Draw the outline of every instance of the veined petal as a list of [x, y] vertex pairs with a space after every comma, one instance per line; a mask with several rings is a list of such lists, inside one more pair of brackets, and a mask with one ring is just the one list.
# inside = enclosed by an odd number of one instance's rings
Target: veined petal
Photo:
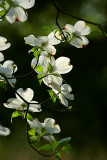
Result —
[[24, 9], [28, 9], [33, 7], [35, 3], [35, 0], [12, 0], [14, 3], [24, 8]]
[[61, 91], [63, 91], [68, 92], [68, 93], [72, 91], [72, 90], [71, 86], [67, 84], [63, 84], [62, 86], [61, 84]]
[[4, 106], [7, 108], [16, 109], [20, 109], [20, 107], [22, 111], [23, 109], [23, 107], [21, 107], [22, 102], [19, 100], [15, 98], [11, 98], [7, 100], [7, 103], [4, 103]]
[[74, 95], [63, 91], [61, 93], [68, 99], [70, 100], [74, 100]]
[[1, 63], [4, 59], [4, 56], [0, 51], [0, 61]]
[[86, 46], [89, 42], [87, 38], [84, 36], [79, 37], [81, 38], [73, 38], [73, 41], [72, 39], [71, 45], [72, 45], [78, 48], [82, 48]]
[[50, 87], [55, 90], [60, 91], [60, 85], [62, 84], [63, 80], [61, 77], [59, 77], [52, 75], [48, 75], [47, 77], [43, 78], [43, 82], [46, 83], [44, 84]]
[[[12, 77], [10, 76], [13, 72], [13, 69], [15, 73], [17, 71], [17, 67], [18, 66], [14, 65], [14, 62], [10, 60], [8, 60], [3, 63], [4, 70], [4, 74], [5, 72], [6, 77]], [[12, 68], [16, 67], [15, 68], [15, 69]]]
[[10, 134], [10, 129], [7, 128], [2, 126], [1, 124], [0, 126], [0, 136], [6, 136]]
[[11, 23], [15, 23], [13, 22], [19, 21], [23, 22], [27, 20], [27, 12], [26, 14], [24, 10], [22, 9], [24, 8], [18, 7], [14, 7], [16, 8], [11, 8], [8, 13], [7, 12], [6, 19]]
[[0, 51], [2, 51], [7, 49], [12, 45], [10, 43], [6, 43], [7, 41], [7, 39], [3, 37], [0, 36]]
[[[33, 99], [34, 93], [34, 91], [30, 88], [25, 89], [27, 90], [23, 90], [23, 88], [19, 88], [17, 91], [20, 95], [21, 96], [28, 102], [29, 102]], [[19, 97], [16, 93], [16, 98], [20, 101], [24, 101]]]
[[68, 107], [68, 102], [66, 98], [65, 98], [63, 94], [59, 93], [58, 95], [61, 102], [61, 103], [67, 107]]
[[87, 24], [83, 21], [78, 21], [74, 26], [75, 30], [78, 36], [79, 35], [88, 35], [90, 32], [90, 27], [86, 25]]
[[55, 120], [51, 118], [46, 118], [44, 121], [44, 127], [47, 131], [49, 133], [59, 133], [60, 132], [60, 128], [58, 124], [55, 124]]
[[43, 49], [47, 51], [51, 56], [52, 54], [52, 56], [56, 54], [56, 50], [54, 46], [50, 45], [45, 45], [47, 46], [43, 46]]
[[26, 44], [28, 44], [32, 46], [36, 46], [41, 47], [41, 43], [37, 38], [36, 39], [34, 35], [29, 35], [29, 36], [24, 38]]
[[51, 45], [56, 45], [60, 43], [61, 41], [61, 36], [59, 31], [58, 31], [55, 33], [54, 31], [52, 32], [48, 35], [49, 43]]
[[60, 57], [56, 59], [55, 64], [55, 71], [60, 74], [65, 74], [71, 71], [73, 67], [70, 63], [70, 59], [67, 57]]
[[29, 106], [29, 110], [33, 112], [41, 112], [42, 111], [41, 106], [40, 104], [35, 104], [39, 102], [35, 101], [32, 101], [29, 103], [36, 103], [34, 104], [30, 104]]

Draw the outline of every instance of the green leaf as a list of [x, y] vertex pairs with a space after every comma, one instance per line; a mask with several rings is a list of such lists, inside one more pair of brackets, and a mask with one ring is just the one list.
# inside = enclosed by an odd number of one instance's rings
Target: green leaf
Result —
[[2, 81], [0, 81], [0, 87], [6, 90], [7, 90], [7, 86], [4, 80]]
[[37, 140], [37, 136], [34, 136], [30, 137], [31, 141], [33, 142]]
[[31, 121], [32, 121], [33, 118], [32, 117], [28, 112], [27, 115], [27, 119]]
[[52, 65], [48, 62], [49, 64], [48, 69], [49, 73], [52, 73], [53, 71], [54, 70]]
[[59, 141], [58, 142], [58, 147], [60, 145], [64, 145], [64, 144], [69, 142], [71, 139], [71, 137], [67, 137], [65, 138], [64, 138]]
[[41, 52], [42, 51], [37, 51], [37, 49], [34, 53], [34, 56], [37, 60], [38, 58], [38, 57]]
[[60, 160], [61, 160], [61, 156], [60, 152], [58, 152], [54, 155]]
[[11, 121], [12, 123], [12, 119], [17, 117], [22, 116], [22, 113], [18, 111], [16, 111], [12, 113], [11, 117]]
[[41, 146], [38, 150], [51, 151], [53, 150], [52, 146], [50, 144], [46, 144], [46, 145]]
[[54, 148], [57, 148], [58, 144], [58, 143], [56, 140], [51, 142], [53, 144]]
[[41, 47], [36, 46], [34, 47], [30, 50], [30, 52], [34, 52]]
[[1, 10], [3, 11], [0, 11], [0, 16], [4, 16], [5, 14], [5, 10]]
[[43, 80], [43, 78], [41, 78], [45, 75], [43, 74], [38, 74], [40, 75], [37, 75], [38, 80], [39, 78], [39, 83], [41, 86], [41, 84]]
[[71, 150], [71, 147], [69, 143], [67, 143], [62, 147], [62, 151], [64, 151], [69, 154]]
[[54, 92], [52, 90], [48, 90], [49, 94], [51, 97], [53, 102], [55, 103], [56, 102], [56, 98]]
[[36, 68], [37, 71], [41, 73], [43, 73], [43, 69], [42, 65], [38, 65]]
[[28, 131], [28, 134], [32, 136], [35, 136], [35, 129], [32, 129]]
[[62, 76], [56, 73], [52, 73], [54, 74], [50, 74], [56, 76], [56, 77], [60, 77]]
[[50, 31], [54, 30], [49, 26], [45, 26], [41, 28], [44, 30], [52, 30]]

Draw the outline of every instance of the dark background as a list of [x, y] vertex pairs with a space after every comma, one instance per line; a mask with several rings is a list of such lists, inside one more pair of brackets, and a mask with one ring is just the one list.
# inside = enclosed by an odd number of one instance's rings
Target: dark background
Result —
[[[106, 109], [107, 95], [107, 42], [101, 34], [95, 34], [93, 35], [89, 35], [88, 38], [90, 42], [86, 47], [82, 49], [78, 49], [70, 45], [62, 44], [56, 46], [57, 50], [56, 58], [63, 55], [69, 57], [73, 66], [73, 70], [69, 73], [63, 76], [67, 83], [72, 86], [74, 97], [75, 95], [75, 100], [69, 103], [73, 106], [72, 112], [57, 112], [48, 108], [62, 108], [63, 106], [58, 103], [56, 105], [51, 102], [44, 104], [47, 106], [42, 106], [43, 112], [33, 115], [38, 118], [41, 122], [46, 118], [50, 117], [54, 118], [61, 127], [62, 132], [59, 135], [58, 139], [70, 136], [72, 137], [71, 144], [72, 148], [70, 156], [63, 154], [63, 160], [106, 160], [107, 158], [107, 107]], [[49, 26], [56, 30], [57, 27], [55, 22], [56, 14], [56, 10], [50, 0], [39, 0], [32, 9], [27, 10], [28, 14], [28, 21], [22, 23], [18, 23], [10, 24], [5, 20], [4, 22], [0, 22], [0, 36], [7, 38], [12, 45], [9, 49], [3, 52], [5, 56], [5, 60], [12, 59], [18, 67], [17, 75], [21, 75], [27, 73], [31, 70], [30, 65], [33, 56], [28, 54], [28, 50], [32, 47], [25, 45], [24, 37], [34, 33], [35, 36], [42, 35], [48, 35], [50, 31], [42, 29], [45, 26]], [[4, 107], [3, 104], [9, 98], [15, 97], [14, 93], [8, 88], [8, 92], [1, 88], [0, 91], [0, 123], [5, 126], [9, 127], [11, 130], [11, 134], [7, 137], [0, 137], [0, 160], [9, 160], [7, 159], [15, 160], [44, 160], [46, 159], [53, 160], [57, 159], [54, 157], [46, 158], [39, 155], [32, 150], [27, 143], [25, 122], [20, 118], [14, 119], [11, 125], [10, 118], [13, 111]], [[107, 20], [107, 0], [77, 0], [73, 1], [69, 0], [64, 1], [60, 0], [57, 0], [57, 5], [65, 11], [67, 11], [72, 14], [93, 22], [102, 23]], [[38, 83], [32, 75], [23, 79], [18, 79], [16, 86], [16, 88], [25, 88], [30, 87], [34, 90], [35, 94], [34, 99], [38, 101], [42, 101], [49, 97], [47, 91], [48, 88], [44, 84], [40, 87]], [[60, 14], [59, 18], [59, 22], [62, 28], [66, 24], [70, 24], [74, 25], [77, 20], [67, 16]], [[100, 30], [97, 26], [90, 25], [92, 31]], [[107, 28], [106, 22], [103, 26], [106, 34]]]

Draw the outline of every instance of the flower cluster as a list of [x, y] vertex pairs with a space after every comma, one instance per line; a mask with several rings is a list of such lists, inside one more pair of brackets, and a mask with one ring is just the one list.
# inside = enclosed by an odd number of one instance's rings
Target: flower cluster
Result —
[[2, 0], [0, 3], [1, 6], [0, 9], [1, 14], [0, 12], [1, 17], [4, 16], [5, 16], [7, 20], [11, 23], [13, 23], [17, 21], [25, 22], [26, 21], [28, 16], [26, 11], [24, 10], [32, 8], [34, 6], [35, 2], [35, 0], [14, 0], [6, 1]]
[[[63, 74], [67, 74], [71, 71], [73, 67], [70, 63], [70, 58], [62, 56], [57, 58], [55, 58], [57, 51], [55, 46], [66, 41], [67, 41], [73, 46], [77, 48], [82, 48], [88, 44], [89, 42], [85, 36], [90, 33], [90, 27], [86, 25], [84, 21], [78, 21], [74, 26], [70, 24], [66, 24], [62, 29], [53, 31], [47, 36], [39, 36], [35, 37], [34, 35], [30, 35], [24, 38], [26, 44], [28, 44], [33, 47], [28, 53], [33, 53], [34, 57], [31, 62], [31, 67], [37, 74], [37, 78], [40, 84], [43, 82], [46, 86], [50, 88], [48, 91], [51, 97], [49, 100], [53, 100], [54, 104], [58, 98], [58, 100], [65, 108], [69, 109], [70, 108], [68, 100], [74, 100], [74, 95], [70, 92], [72, 92], [72, 88], [69, 84], [63, 83], [65, 82], [62, 76]], [[16, 98], [9, 98], [5, 104], [4, 102], [4, 107], [11, 109], [15, 109], [16, 111], [12, 113], [11, 120], [16, 117], [20, 116], [26, 120], [27, 125], [27, 133], [29, 141], [31, 147], [33, 143], [38, 142], [42, 139], [47, 140], [50, 144], [41, 147], [37, 150], [51, 151], [57, 153], [56, 157], [58, 157], [59, 153], [58, 151], [59, 147], [65, 145], [68, 150], [70, 149], [69, 141], [72, 138], [68, 137], [63, 139], [59, 141], [57, 141], [54, 135], [61, 131], [59, 124], [55, 124], [55, 120], [52, 118], [46, 118], [42, 124], [37, 118], [32, 118], [32, 112], [42, 112], [42, 105], [45, 101], [41, 103], [34, 100], [32, 100], [34, 96], [34, 92], [30, 87], [25, 90], [23, 88], [15, 89], [16, 79], [14, 74], [18, 68], [12, 60], [7, 60], [2, 64], [0, 64], [0, 81], [7, 82], [15, 93]], [[36, 0], [0, 0], [0, 15], [1, 21], [4, 17], [11, 23], [15, 23], [13, 22], [19, 21], [23, 22], [27, 20], [27, 14], [26, 10], [34, 6]], [[0, 51], [7, 50], [10, 46], [10, 43], [8, 43], [6, 38], [0, 36]], [[10, 135], [10, 130], [0, 125], [0, 135]], [[0, 62], [4, 61], [4, 55], [0, 52]], [[28, 130], [29, 126], [30, 130]]]

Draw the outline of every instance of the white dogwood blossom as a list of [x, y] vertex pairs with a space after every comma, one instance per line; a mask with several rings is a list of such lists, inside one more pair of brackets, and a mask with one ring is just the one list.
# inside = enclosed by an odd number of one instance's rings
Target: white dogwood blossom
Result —
[[67, 108], [68, 106], [68, 100], [66, 99], [73, 100], [74, 100], [74, 95], [70, 93], [72, 90], [71, 86], [67, 84], [61, 84], [61, 81], [58, 81], [58, 79], [54, 78], [56, 76], [50, 77], [52, 76], [49, 76], [45, 78], [45, 82], [51, 89], [52, 87], [53, 92], [58, 96], [62, 104], [66, 106]]
[[54, 32], [52, 32], [47, 36], [38, 36], [37, 38], [33, 35], [29, 35], [29, 36], [24, 38], [26, 44], [28, 44], [32, 46], [37, 46], [38, 47], [43, 51], [47, 51], [49, 54], [54, 55], [56, 54], [56, 50], [54, 46], [55, 45], [59, 44], [61, 41], [60, 40], [61, 38], [59, 33], [58, 35], [59, 32], [59, 30], [56, 34], [57, 38], [55, 36]]
[[1, 124], [0, 126], [0, 136], [8, 136], [10, 133], [10, 129], [7, 128], [2, 126]]
[[23, 90], [23, 88], [19, 88], [17, 91], [17, 93], [25, 100], [22, 100], [16, 93], [16, 98], [11, 98], [7, 100], [7, 103], [4, 103], [4, 106], [7, 108], [19, 110], [23, 110], [22, 111], [27, 109], [28, 106], [26, 102], [25, 101], [29, 102], [30, 103], [36, 103], [34, 104], [30, 104], [29, 106], [29, 110], [33, 112], [39, 112], [43, 111], [41, 109], [41, 105], [37, 103], [39, 102], [35, 101], [32, 101], [32, 100], [34, 96], [34, 91], [30, 88], [25, 89], [27, 90]]
[[87, 38], [84, 36], [87, 35], [90, 33], [90, 27], [86, 25], [87, 24], [83, 21], [78, 21], [74, 26], [69, 24], [65, 24], [67, 25], [63, 28], [63, 31], [66, 37], [67, 36], [68, 38], [68, 42], [69, 40], [70, 44], [78, 48], [82, 48], [88, 44], [89, 42]]
[[10, 7], [9, 5], [8, 9], [8, 13], [6, 15], [6, 19], [11, 23], [13, 23], [17, 21], [24, 22], [26, 21], [28, 16], [26, 11], [25, 10], [25, 9], [29, 9], [33, 7], [35, 3], [35, 0], [12, 0], [12, 2], [16, 5], [18, 6], [14, 7], [14, 5]]
[[[43, 138], [46, 140], [50, 141], [54, 141], [55, 140], [53, 136], [53, 134], [59, 133], [61, 130], [59, 125], [57, 124], [55, 124], [55, 120], [51, 118], [46, 118], [44, 121], [44, 123], [39, 122], [38, 119], [34, 118], [36, 119], [31, 120], [33, 121], [27, 120], [29, 125], [30, 125], [31, 129], [32, 128], [37, 130], [34, 131], [39, 134], [40, 134], [40, 133], [39, 129], [37, 129], [35, 128], [40, 128], [42, 131], [43, 129]], [[44, 135], [48, 133], [50, 133], [50, 135], [46, 135], [46, 136]]]
[[[14, 73], [17, 71], [17, 67], [14, 63], [13, 61], [9, 60], [6, 61], [2, 64], [4, 65], [0, 64], [0, 73], [2, 77], [2, 75], [5, 76], [8, 80], [8, 81], [10, 84], [10, 85], [14, 87], [14, 86], [16, 82], [16, 78], [13, 78], [12, 80], [13, 74]], [[10, 78], [11, 79], [9, 79], [9, 78]]]

